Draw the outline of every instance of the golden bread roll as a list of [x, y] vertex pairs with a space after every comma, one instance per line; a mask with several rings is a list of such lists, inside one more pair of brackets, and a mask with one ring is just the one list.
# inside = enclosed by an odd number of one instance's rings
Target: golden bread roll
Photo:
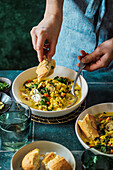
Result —
[[45, 57], [44, 60], [42, 62], [41, 61], [37, 67], [36, 72], [36, 73], [38, 76], [38, 80], [40, 81], [45, 77], [50, 76], [54, 71], [55, 66], [56, 68], [56, 63], [54, 59], [51, 59], [49, 62]]
[[47, 154], [44, 159], [43, 158], [41, 165], [42, 163], [42, 165], [45, 169], [46, 170], [72, 170], [72, 166], [62, 157], [58, 156], [60, 155], [55, 155], [57, 154], [52, 152], [48, 154]]
[[35, 149], [30, 152], [26, 155], [25, 156], [22, 161], [22, 169], [25, 170], [38, 170], [40, 166], [40, 162], [39, 149], [37, 149], [39, 148]]
[[89, 140], [93, 140], [97, 137], [99, 137], [99, 135], [97, 129], [96, 121], [93, 115], [87, 114], [82, 121], [78, 121], [78, 124], [80, 128], [84, 134]]

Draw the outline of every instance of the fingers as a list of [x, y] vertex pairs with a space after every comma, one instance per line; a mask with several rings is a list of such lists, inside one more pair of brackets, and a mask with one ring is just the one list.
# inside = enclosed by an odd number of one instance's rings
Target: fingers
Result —
[[94, 71], [101, 68], [107, 67], [110, 63], [112, 61], [109, 60], [109, 56], [106, 54], [104, 55], [98, 60], [94, 63], [89, 64], [84, 68], [86, 69], [84, 70], [91, 71], [89, 72]]
[[78, 60], [81, 61], [82, 57], [83, 56], [77, 56]]
[[84, 56], [88, 54], [88, 52], [87, 54], [84, 50], [80, 50], [81, 55]]
[[43, 51], [44, 43], [46, 39], [47, 36], [46, 36], [45, 32], [37, 29], [37, 27], [33, 27], [30, 33], [31, 34], [33, 47], [37, 52], [38, 54], [38, 58], [40, 62], [43, 60]]
[[[77, 56], [77, 57], [80, 62], [82, 58], [88, 54], [89, 53], [87, 53], [83, 50], [80, 51], [80, 52], [82, 56]], [[79, 64], [80, 63], [76, 64], [79, 68]]]
[[37, 36], [35, 34], [35, 27], [33, 27], [30, 33], [32, 38], [33, 49], [34, 48], [36, 51], [37, 38]]
[[54, 41], [51, 41], [48, 54], [47, 55], [47, 59], [50, 60], [51, 60], [51, 59], [55, 53], [56, 47], [56, 43], [57, 45], [56, 41], [52, 40]]
[[[87, 52], [85, 56], [85, 51], [82, 50], [81, 53], [82, 56], [80, 56], [78, 56], [79, 62], [81, 59], [81, 57], [83, 57], [83, 60], [81, 60], [85, 63], [87, 63], [87, 67], [86, 65], [85, 70], [89, 71], [93, 71], [98, 69], [106, 67], [110, 64], [113, 59], [113, 39], [109, 39], [111, 40], [106, 41], [101, 44], [90, 54], [87, 54]], [[79, 66], [79, 64], [76, 65]], [[83, 56], [84, 55], [84, 58]]]
[[46, 39], [46, 38], [44, 34], [40, 34], [42, 35], [38, 36], [37, 45], [36, 49], [38, 53], [38, 56], [40, 63], [43, 59], [43, 51], [44, 43]]
[[95, 50], [90, 54], [86, 55], [83, 59], [83, 63], [89, 63], [98, 61], [103, 54], [104, 53], [100, 50], [99, 49], [98, 47], [96, 50]]
[[38, 30], [37, 27], [35, 27], [31, 30], [30, 34], [31, 33], [33, 48], [37, 51], [38, 55], [38, 58], [40, 62], [44, 59], [43, 58], [44, 53], [43, 49], [48, 49], [46, 48], [50, 49], [45, 51], [47, 51], [46, 55], [49, 61], [50, 60], [51, 60], [52, 57], [55, 53], [56, 46], [57, 42], [55, 40], [51, 40], [50, 38], [50, 42], [48, 39], [49, 44], [45, 44], [45, 40], [48, 38], [46, 32], [42, 30]]

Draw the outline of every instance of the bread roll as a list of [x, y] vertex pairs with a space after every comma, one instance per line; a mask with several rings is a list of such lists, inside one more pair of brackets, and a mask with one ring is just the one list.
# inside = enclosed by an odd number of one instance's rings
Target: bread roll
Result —
[[60, 155], [55, 155], [57, 154], [52, 152], [48, 154], [47, 154], [44, 159], [43, 158], [41, 165], [42, 163], [42, 165], [45, 169], [46, 170], [72, 170], [72, 166], [62, 157], [58, 156]]
[[93, 115], [87, 114], [82, 121], [78, 121], [78, 124], [80, 127], [85, 136], [90, 140], [94, 140], [96, 137], [100, 137], [99, 136], [97, 129], [96, 121]]
[[39, 149], [37, 149], [39, 148], [35, 149], [30, 152], [26, 155], [25, 156], [22, 161], [22, 169], [25, 170], [38, 170], [40, 166], [40, 162]]
[[54, 59], [51, 59], [49, 62], [46, 58], [41, 62], [40, 62], [36, 70], [36, 74], [38, 75], [38, 80], [40, 81], [45, 77], [50, 76], [54, 71], [54, 67], [55, 69], [56, 64]]

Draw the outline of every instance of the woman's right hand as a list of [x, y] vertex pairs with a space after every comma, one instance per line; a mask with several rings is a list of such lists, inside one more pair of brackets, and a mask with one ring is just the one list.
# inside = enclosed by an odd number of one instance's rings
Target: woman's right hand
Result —
[[[62, 22], [62, 18], [54, 15], [49, 15], [51, 16], [44, 17], [44, 18], [37, 26], [33, 27], [30, 33], [32, 38], [32, 43], [34, 48], [37, 52], [38, 54], [38, 58], [40, 62], [43, 60], [43, 48], [49, 48], [49, 50], [47, 54], [47, 59], [50, 60], [55, 53], [56, 46], [58, 39], [58, 38], [60, 31]], [[47, 40], [49, 44], [47, 45], [45, 45], [45, 40]]]

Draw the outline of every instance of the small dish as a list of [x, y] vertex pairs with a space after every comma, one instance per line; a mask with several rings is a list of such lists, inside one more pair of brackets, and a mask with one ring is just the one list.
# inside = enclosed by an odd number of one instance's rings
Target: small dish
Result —
[[12, 101], [11, 97], [6, 94], [7, 93], [0, 92], [0, 103], [1, 101], [4, 105], [5, 106], [1, 109], [0, 110], [0, 115], [6, 112], [10, 107], [12, 103]]
[[[28, 144], [25, 146], [21, 148], [16, 152], [12, 158], [11, 163], [11, 170], [22, 170], [21, 164], [22, 162], [22, 160], [27, 153], [36, 148], [38, 148], [40, 150], [40, 154], [46, 154], [48, 152], [55, 152], [60, 156], [64, 157], [72, 166], [73, 170], [75, 170], [76, 166], [76, 163], [74, 158], [72, 154], [67, 148], [60, 144], [48, 141], [35, 141], [37, 142], [33, 142], [29, 144]], [[40, 167], [40, 170], [43, 170], [43, 167]]]
[[[5, 83], [5, 87], [2, 89], [0, 88], [0, 92], [8, 93], [10, 90], [11, 89], [11, 85], [12, 83], [11, 83], [11, 80], [7, 78], [4, 77], [0, 77], [0, 83]], [[7, 86], [8, 83], [8, 86]], [[1, 86], [0, 86], [1, 87]]]

